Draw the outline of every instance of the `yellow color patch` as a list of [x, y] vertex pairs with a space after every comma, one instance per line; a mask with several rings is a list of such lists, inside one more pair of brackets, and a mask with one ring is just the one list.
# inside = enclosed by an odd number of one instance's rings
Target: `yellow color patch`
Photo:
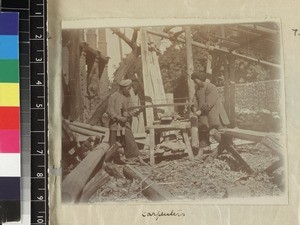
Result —
[[20, 99], [19, 88], [19, 84], [13, 83], [0, 83], [0, 106], [20, 106]]

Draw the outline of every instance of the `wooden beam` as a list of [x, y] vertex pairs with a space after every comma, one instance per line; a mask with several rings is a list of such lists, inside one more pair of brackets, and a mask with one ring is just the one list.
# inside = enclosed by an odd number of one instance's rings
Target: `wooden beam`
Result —
[[193, 151], [192, 150], [190, 140], [187, 133], [186, 129], [181, 131], [183, 132], [182, 133], [183, 137], [186, 147], [187, 152], [189, 156], [189, 159], [192, 160], [194, 159]]
[[225, 54], [222, 55], [222, 60], [224, 64], [223, 63], [224, 67], [224, 107], [229, 118], [231, 118], [230, 105], [230, 79], [229, 68], [230, 66], [228, 61], [227, 60], [228, 57], [225, 56]]
[[281, 143], [281, 139], [280, 135], [275, 134], [271, 134], [263, 132], [253, 131], [240, 129], [234, 128], [236, 129], [221, 129], [220, 131], [225, 133], [225, 134], [234, 138], [251, 141], [258, 143], [260, 143], [259, 142], [267, 147], [271, 150], [279, 154], [279, 155], [283, 155], [284, 150], [284, 146]]
[[90, 177], [100, 162], [102, 158], [103, 157], [104, 157], [106, 152], [109, 148], [109, 145], [106, 143], [101, 143], [100, 145], [96, 147], [93, 151], [88, 154], [74, 170], [72, 170], [70, 174], [63, 180], [62, 185], [62, 201], [65, 202], [71, 203], [75, 203], [80, 196], [80, 194], [82, 191], [87, 182], [89, 181]]
[[148, 108], [157, 108], [161, 107], [174, 106], [188, 106], [192, 104], [190, 103], [167, 103], [163, 104], [150, 104], [146, 105], [134, 106], [127, 108], [127, 110], [139, 109]]
[[80, 31], [78, 30], [70, 30], [70, 34], [69, 55], [69, 59], [70, 67], [69, 72], [70, 78], [69, 83], [71, 99], [70, 98], [71, 106], [70, 113], [70, 117], [72, 120], [81, 119], [83, 109], [82, 105], [83, 105], [81, 97], [81, 92], [78, 90], [81, 90], [80, 83], [80, 76], [79, 72], [80, 70], [79, 65], [80, 53], [79, 49], [80, 43], [79, 37], [80, 35]]
[[158, 201], [173, 200], [176, 198], [175, 197], [165, 190], [161, 189], [155, 182], [150, 179], [146, 177], [141, 173], [134, 167], [129, 165], [124, 165], [123, 170], [124, 176], [128, 178], [129, 179], [135, 179], [141, 182], [142, 182], [141, 185], [143, 189], [142, 194], [148, 199], [152, 201]]
[[260, 143], [264, 145], [276, 153], [282, 156], [283, 156], [284, 152], [284, 147], [281, 143], [281, 142], [280, 138], [279, 140], [275, 139], [274, 138], [270, 136], [267, 136], [262, 138]]
[[247, 163], [240, 155], [236, 150], [234, 146], [232, 141], [232, 137], [223, 133], [223, 134], [218, 132], [215, 128], [210, 131], [210, 135], [218, 142], [219, 142], [218, 150], [213, 154], [213, 158], [222, 153], [225, 149], [238, 161], [241, 166], [240, 169], [246, 171], [244, 172], [250, 173], [250, 174], [254, 172], [253, 170]]
[[81, 195], [80, 200], [81, 203], [87, 203], [91, 196], [95, 194], [97, 190], [111, 179], [111, 178], [108, 174], [104, 169], [100, 169], [96, 174], [85, 186], [83, 190]]
[[191, 75], [194, 71], [193, 55], [192, 46], [192, 37], [191, 28], [190, 26], [186, 26], [184, 27], [185, 33], [185, 39], [186, 37], [185, 44], [187, 61], [187, 65], [188, 83], [188, 87], [189, 99], [191, 103], [193, 98], [194, 98], [195, 92], [195, 86], [193, 80], [191, 79]]
[[[231, 52], [227, 49], [221, 48], [217, 46], [208, 46], [208, 45], [193, 41], [192, 40], [192, 45], [212, 51], [215, 50], [220, 51], [226, 53], [230, 53], [234, 55], [241, 57], [239, 58], [244, 58], [248, 60], [255, 61], [255, 62], [270, 66], [278, 68], [282, 68], [280, 64], [276, 64], [270, 63], [266, 61], [250, 57], [234, 52], [236, 51]], [[168, 34], [159, 32], [156, 32], [148, 30], [147, 32], [150, 34], [159, 36], [165, 38], [170, 39], [173, 37]], [[179, 37], [175, 40], [182, 43], [185, 43], [185, 40], [181, 38], [180, 39]]]
[[[151, 84], [151, 75], [149, 65], [150, 65], [149, 61], [148, 52], [148, 42], [147, 31], [143, 28], [141, 28], [140, 31], [141, 46], [142, 66], [143, 73], [144, 91], [144, 96], [150, 96], [150, 97], [154, 96], [153, 92], [153, 88]], [[154, 131], [152, 128], [149, 133], [149, 137], [150, 155], [150, 163], [151, 165], [155, 164], [154, 153], [154, 140], [155, 136]], [[146, 108], [146, 124], [148, 125], [152, 125], [154, 120], [153, 108]], [[151, 105], [151, 103], [145, 101], [145, 105]]]
[[230, 88], [229, 95], [229, 104], [230, 110], [229, 108], [230, 114], [230, 123], [232, 127], [236, 127], [236, 121], [235, 104], [235, 86], [236, 82], [235, 81], [234, 59], [231, 54], [229, 57], [229, 90]]

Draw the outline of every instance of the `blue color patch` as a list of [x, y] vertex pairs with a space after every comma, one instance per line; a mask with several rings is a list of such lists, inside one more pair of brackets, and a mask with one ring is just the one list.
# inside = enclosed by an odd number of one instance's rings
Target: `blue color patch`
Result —
[[19, 22], [19, 13], [13, 12], [1, 12], [0, 15], [0, 35], [18, 35], [19, 31], [18, 32]]
[[18, 59], [19, 57], [19, 53], [18, 48], [19, 50], [18, 36], [16, 35], [0, 35], [0, 59]]
[[0, 177], [0, 200], [20, 200], [20, 188], [21, 190], [20, 183], [20, 177]]

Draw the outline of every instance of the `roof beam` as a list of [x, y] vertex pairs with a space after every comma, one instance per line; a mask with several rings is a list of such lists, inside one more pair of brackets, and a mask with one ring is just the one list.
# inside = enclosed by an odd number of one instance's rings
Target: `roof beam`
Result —
[[[226, 49], [221, 48], [216, 46], [209, 46], [198, 42], [192, 41], [192, 45], [209, 50], [215, 50], [220, 51], [226, 53], [230, 53], [233, 55], [249, 60], [266, 65], [278, 68], [281, 68], [281, 65], [272, 63], [262, 60], [254, 58], [237, 53], [234, 51], [230, 51]], [[168, 34], [162, 32], [158, 32], [149, 30], [145, 30], [147, 31], [147, 33], [165, 38], [170, 39], [173, 37]], [[176, 41], [178, 41], [182, 43], [185, 43], [185, 40], [181, 38], [177, 37], [179, 38], [176, 38]]]

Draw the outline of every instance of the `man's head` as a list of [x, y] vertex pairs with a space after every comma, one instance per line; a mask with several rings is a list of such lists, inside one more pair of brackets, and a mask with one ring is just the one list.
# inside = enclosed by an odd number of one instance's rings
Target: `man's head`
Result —
[[120, 89], [124, 95], [128, 95], [131, 87], [132, 81], [129, 79], [124, 79], [126, 80], [121, 80], [119, 83]]
[[207, 77], [206, 73], [194, 72], [191, 74], [191, 78], [195, 83], [195, 84], [201, 87], [204, 86], [205, 82], [205, 81]]

